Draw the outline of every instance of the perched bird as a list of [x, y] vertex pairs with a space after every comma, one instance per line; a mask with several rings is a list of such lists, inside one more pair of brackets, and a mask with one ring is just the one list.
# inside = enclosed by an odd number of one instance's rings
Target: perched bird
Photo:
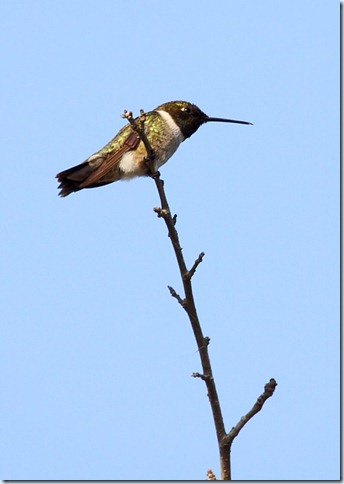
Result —
[[[152, 173], [147, 163], [147, 152], [144, 144], [139, 135], [133, 129], [130, 124], [126, 124], [113, 139], [97, 152], [80, 164], [57, 174], [60, 190], [59, 195], [63, 197], [85, 188], [92, 188], [104, 185], [120, 180], [127, 180], [139, 176], [147, 176]], [[184, 101], [170, 101], [145, 114], [144, 131], [155, 154], [153, 165], [154, 171], [158, 170], [174, 153], [182, 142], [196, 132], [201, 125], [208, 122], [223, 122], [245, 124], [253, 124], [248, 122], [229, 119], [209, 117], [195, 105]]]

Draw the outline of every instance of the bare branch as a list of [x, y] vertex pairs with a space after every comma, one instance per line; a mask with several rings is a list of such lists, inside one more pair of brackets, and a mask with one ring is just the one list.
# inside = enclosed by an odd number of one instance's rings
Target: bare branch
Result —
[[271, 378], [269, 382], [264, 386], [264, 391], [257, 399], [257, 400], [251, 409], [246, 415], [241, 418], [237, 425], [233, 427], [229, 433], [225, 436], [223, 441], [224, 445], [230, 446], [235, 438], [239, 433], [249, 420], [261, 410], [266, 400], [272, 396], [275, 390], [277, 383], [275, 379]]
[[185, 310], [186, 306], [186, 300], [181, 298], [179, 294], [177, 293], [176, 292], [173, 287], [169, 286], [168, 287], [168, 288], [172, 297], [174, 297]]
[[[175, 227], [177, 215], [172, 216], [164, 189], [164, 182], [160, 178], [160, 172], [154, 172], [154, 164], [155, 154], [145, 133], [144, 126], [146, 115], [142, 109], [137, 123], [132, 117], [132, 112], [126, 111], [122, 116], [128, 119], [133, 128], [138, 134], [146, 147], [147, 155], [146, 159], [159, 194], [161, 206], [154, 209], [158, 216], [164, 220], [168, 230], [168, 235], [171, 241], [177, 261], [184, 289], [185, 298], [181, 297], [172, 287], [168, 286], [170, 293], [185, 310], [189, 318], [199, 351], [203, 373], [192, 373], [193, 377], [202, 379], [206, 383], [208, 397], [211, 407], [219, 447], [221, 474], [221, 480], [231, 480], [231, 471], [230, 450], [234, 439], [249, 420], [260, 411], [267, 399], [272, 396], [277, 385], [276, 381], [272, 379], [265, 385], [263, 394], [259, 397], [252, 408], [227, 435], [226, 433], [221, 409], [213, 375], [208, 350], [210, 338], [203, 335], [195, 304], [191, 282], [193, 276], [198, 266], [203, 259], [205, 253], [201, 252], [188, 272], [179, 240], [178, 232]], [[217, 480], [210, 468], [207, 472], [207, 480]]]
[[205, 255], [205, 253], [203, 252], [201, 252], [190, 270], [183, 276], [186, 278], [191, 279], [196, 271], [196, 270], [198, 266], [202, 261]]

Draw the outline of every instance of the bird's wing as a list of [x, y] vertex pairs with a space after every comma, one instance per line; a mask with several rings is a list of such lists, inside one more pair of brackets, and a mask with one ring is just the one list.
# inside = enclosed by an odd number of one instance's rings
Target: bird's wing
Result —
[[136, 132], [132, 131], [125, 140], [120, 148], [111, 152], [99, 154], [99, 156], [104, 158], [103, 162], [85, 179], [80, 183], [79, 187], [84, 188], [96, 182], [105, 176], [109, 171], [115, 167], [125, 153], [132, 150], [135, 150], [140, 142], [140, 138]]

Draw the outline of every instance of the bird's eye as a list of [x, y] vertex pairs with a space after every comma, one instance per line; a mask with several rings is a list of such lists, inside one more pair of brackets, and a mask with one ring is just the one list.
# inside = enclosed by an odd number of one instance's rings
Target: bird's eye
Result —
[[188, 107], [182, 107], [181, 110], [186, 113], [190, 113], [191, 111], [192, 110]]

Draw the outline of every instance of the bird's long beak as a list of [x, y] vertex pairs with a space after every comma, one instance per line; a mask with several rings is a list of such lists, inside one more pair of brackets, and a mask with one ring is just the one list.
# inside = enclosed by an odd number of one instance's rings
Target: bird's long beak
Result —
[[206, 122], [222, 122], [233, 123], [249, 125], [253, 125], [253, 123], [244, 121], [228, 119], [224, 118], [211, 117], [207, 117], [206, 120]]

